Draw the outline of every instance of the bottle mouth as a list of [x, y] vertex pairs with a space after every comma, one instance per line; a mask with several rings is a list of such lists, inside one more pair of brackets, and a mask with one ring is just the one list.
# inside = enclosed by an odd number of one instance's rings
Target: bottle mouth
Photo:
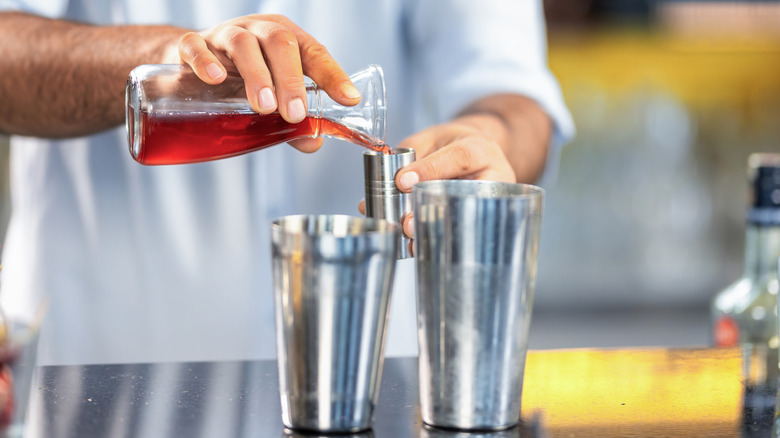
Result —
[[386, 90], [383, 70], [380, 65], [372, 64], [366, 68], [366, 73], [372, 78], [368, 81], [369, 87], [369, 95], [363, 97], [371, 99], [372, 103], [371, 107], [375, 109], [374, 117], [372, 117], [373, 123], [373, 127], [372, 131], [375, 137], [383, 144], [386, 142], [386, 117], [387, 113]]
[[352, 131], [347, 137], [331, 134], [324, 135], [345, 139], [372, 149], [384, 152], [386, 143], [386, 92], [383, 73], [381, 67], [377, 65], [371, 65], [351, 75], [350, 79], [360, 94], [361, 98], [357, 104], [349, 106], [342, 105], [338, 103], [324, 93], [319, 93], [319, 101], [309, 100], [309, 113], [314, 116], [329, 120]]
[[387, 112], [386, 91], [383, 71], [380, 65], [372, 64], [350, 76], [353, 83], [360, 93], [361, 101], [350, 111], [362, 114], [359, 118], [342, 118], [346, 125], [368, 137], [371, 143], [378, 145], [386, 144], [386, 116]]

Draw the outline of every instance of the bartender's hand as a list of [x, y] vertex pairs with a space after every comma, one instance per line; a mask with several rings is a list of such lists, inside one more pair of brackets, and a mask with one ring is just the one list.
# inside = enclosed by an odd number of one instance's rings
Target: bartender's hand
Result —
[[[488, 96], [472, 103], [457, 117], [449, 122], [430, 127], [403, 140], [398, 146], [402, 148], [413, 148], [416, 152], [416, 160], [399, 171], [395, 178], [396, 185], [403, 192], [410, 192], [415, 184], [422, 181], [441, 179], [469, 179], [508, 182], [534, 183], [544, 170], [551, 133], [551, 123], [545, 112], [533, 101], [520, 95], [504, 94]], [[413, 211], [403, 219], [403, 232], [413, 238], [414, 230]]]
[[[287, 18], [279, 15], [252, 15], [233, 19], [201, 32], [188, 32], [181, 37], [178, 46], [178, 54], [182, 61], [190, 65], [198, 77], [209, 84], [218, 84], [225, 80], [227, 69], [237, 70], [245, 81], [248, 100], [254, 109], [261, 114], [268, 114], [277, 110], [285, 120], [291, 123], [301, 122], [307, 115], [304, 75], [312, 79], [335, 101], [346, 106], [352, 106], [360, 102], [360, 95], [349, 78], [325, 47]], [[289, 143], [303, 152], [315, 152], [322, 144], [322, 138], [296, 140]]]
[[[395, 179], [396, 185], [401, 191], [409, 193], [414, 185], [421, 181], [440, 179], [466, 179], [489, 180], [505, 182], [516, 182], [516, 176], [499, 143], [471, 125], [458, 120], [431, 127], [409, 137], [399, 144], [400, 148], [415, 148], [416, 160], [398, 172]], [[402, 219], [403, 233], [409, 237], [413, 237], [414, 229], [413, 213], [409, 213]], [[361, 201], [357, 209], [365, 215], [365, 201]], [[410, 240], [410, 252], [413, 252], [412, 243]]]
[[[506, 182], [516, 182], [516, 176], [499, 143], [472, 125], [456, 120], [451, 122], [431, 127], [409, 137], [400, 143], [398, 147], [415, 149], [416, 160], [399, 171], [396, 176], [396, 185], [403, 192], [410, 192], [415, 184], [422, 181], [441, 179], [465, 179], [488, 180]], [[409, 213], [403, 220], [403, 233], [410, 237], [414, 235], [414, 220], [413, 213]], [[409, 250], [413, 251], [411, 241]]]

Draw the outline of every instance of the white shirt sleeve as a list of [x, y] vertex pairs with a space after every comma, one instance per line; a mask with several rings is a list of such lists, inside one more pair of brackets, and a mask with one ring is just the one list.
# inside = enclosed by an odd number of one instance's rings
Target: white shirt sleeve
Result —
[[63, 15], [68, 4], [68, 0], [0, 0], [0, 11], [9, 10], [21, 11], [52, 18], [59, 17]]
[[425, 109], [433, 113], [436, 123], [451, 118], [471, 102], [483, 96], [499, 93], [518, 93], [533, 99], [547, 112], [555, 125], [545, 179], [549, 179], [557, 166], [558, 149], [573, 137], [575, 130], [573, 121], [564, 101], [557, 81], [547, 66], [547, 48], [545, 24], [541, 1], [537, 0], [427, 0], [408, 3], [409, 10], [408, 21], [409, 49], [413, 57], [419, 90]]

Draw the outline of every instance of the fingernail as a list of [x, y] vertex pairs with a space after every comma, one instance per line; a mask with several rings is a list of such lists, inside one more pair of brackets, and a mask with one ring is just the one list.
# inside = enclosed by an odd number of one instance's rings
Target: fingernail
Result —
[[411, 171], [402, 174], [399, 181], [401, 190], [411, 190], [412, 186], [419, 182], [419, 177], [416, 172]]
[[361, 96], [359, 92], [355, 86], [351, 84], [345, 84], [341, 87], [341, 91], [344, 96], [350, 99], [356, 99], [361, 97]]
[[288, 103], [288, 114], [291, 120], [301, 122], [306, 116], [306, 110], [302, 100], [300, 99], [294, 99]]
[[214, 63], [209, 63], [211, 64], [207, 65], [206, 70], [207, 74], [213, 79], [218, 79], [222, 77], [224, 73], [223, 71], [218, 64]]
[[275, 97], [273, 91], [268, 87], [264, 87], [259, 93], [259, 102], [261, 109], [266, 110], [273, 110], [276, 105]]
[[414, 236], [414, 227], [415, 223], [413, 217], [410, 217], [405, 223], [404, 227], [404, 231], [407, 236], [411, 238], [415, 237]]

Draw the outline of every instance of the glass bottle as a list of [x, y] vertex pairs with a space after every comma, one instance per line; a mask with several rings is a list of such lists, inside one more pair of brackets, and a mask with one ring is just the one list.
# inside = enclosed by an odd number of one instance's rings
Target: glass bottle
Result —
[[[776, 307], [778, 286], [777, 261], [780, 254], [780, 154], [751, 154], [748, 160], [748, 174], [751, 192], [751, 198], [747, 213], [745, 240], [744, 269], [743, 276], [716, 295], [712, 302], [713, 343], [717, 346], [727, 346], [763, 344], [776, 350], [778, 342]], [[755, 370], [751, 373], [764, 373], [759, 370]]]
[[748, 160], [748, 173], [751, 197], [747, 212], [743, 276], [716, 296], [712, 302], [713, 339], [716, 346], [742, 346], [742, 378], [744, 386], [742, 400], [742, 436], [752, 436], [756, 433], [764, 433], [770, 428], [775, 407], [778, 373], [778, 327], [777, 304], [778, 282], [778, 258], [780, 254], [780, 154], [751, 154]]
[[361, 102], [354, 106], [343, 106], [332, 100], [313, 83], [307, 83], [307, 117], [301, 123], [293, 124], [284, 121], [278, 112], [266, 115], [258, 114], [251, 106], [247, 98], [243, 80], [237, 72], [228, 72], [228, 77], [219, 85], [210, 85], [200, 80], [188, 66], [171, 64], [137, 66], [128, 77], [126, 92], [126, 125], [131, 156], [138, 162], [148, 165], [181, 164], [201, 162], [236, 156], [299, 138], [325, 136], [343, 139], [382, 153], [389, 153], [390, 149], [385, 143], [386, 103], [384, 79], [381, 66], [371, 65], [349, 77], [361, 94]]

